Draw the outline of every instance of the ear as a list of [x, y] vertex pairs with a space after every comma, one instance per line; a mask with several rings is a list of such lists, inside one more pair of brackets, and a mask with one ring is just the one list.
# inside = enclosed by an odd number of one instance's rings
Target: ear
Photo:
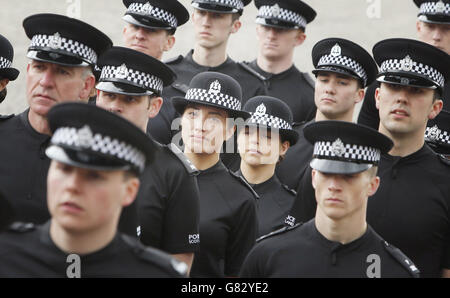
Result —
[[316, 184], [317, 186], [316, 179], [316, 170], [312, 169], [311, 176], [312, 174], [312, 185], [315, 190], [316, 188]]
[[95, 86], [95, 77], [93, 74], [89, 74], [84, 80], [84, 84], [83, 87], [80, 92], [79, 97], [82, 100], [88, 100], [91, 93], [91, 91]]
[[416, 29], [417, 33], [420, 33], [422, 28], [421, 21], [417, 20], [416, 23]]
[[432, 105], [431, 110], [428, 116], [428, 119], [434, 119], [441, 111], [443, 107], [443, 101], [439, 99], [437, 100], [435, 100]]
[[156, 98], [152, 98], [150, 101], [148, 112], [148, 116], [149, 118], [153, 118], [157, 116], [163, 104], [163, 98], [161, 97], [154, 97]]
[[363, 89], [358, 89], [357, 93], [357, 97], [355, 103], [360, 103], [364, 98], [365, 94], [365, 90]]
[[167, 38], [166, 42], [163, 49], [164, 51], [168, 51], [172, 49], [174, 45], [176, 40], [174, 35], [169, 35]]
[[135, 177], [126, 180], [125, 193], [125, 195], [122, 201], [122, 207], [125, 207], [131, 205], [134, 201], [137, 195], [139, 189], [140, 183], [139, 179]]
[[225, 126], [226, 124], [226, 132], [225, 141], [228, 141], [234, 134], [236, 130], [236, 125], [233, 126], [228, 128], [228, 124], [226, 122]]
[[380, 87], [378, 88], [376, 88], [374, 98], [375, 96], [375, 101], [376, 107], [379, 111], [380, 107]]
[[241, 21], [238, 19], [234, 21], [231, 28], [231, 32], [229, 33], [237, 33], [241, 27], [242, 25]]
[[301, 45], [302, 44], [303, 44], [306, 39], [307, 36], [306, 35], [301, 29], [297, 29], [297, 35], [295, 41], [295, 45], [296, 47]]
[[378, 189], [378, 188], [380, 184], [380, 178], [377, 176], [370, 178], [370, 182], [368, 188], [368, 195], [369, 197], [375, 194]]
[[2, 90], [6, 87], [9, 82], [9, 79], [5, 78], [3, 79], [1, 79], [0, 82], [0, 90]]
[[279, 152], [280, 156], [284, 156], [287, 152], [290, 146], [290, 145], [289, 141], [285, 141], [280, 144], [280, 150]]

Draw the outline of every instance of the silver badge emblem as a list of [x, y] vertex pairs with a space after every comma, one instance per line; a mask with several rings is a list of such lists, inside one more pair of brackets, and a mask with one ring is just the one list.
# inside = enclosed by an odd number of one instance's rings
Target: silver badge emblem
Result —
[[341, 55], [341, 48], [337, 43], [336, 46], [335, 44], [331, 50], [330, 55], [334, 57], [342, 56]]
[[258, 115], [265, 114], [266, 114], [266, 107], [262, 102], [262, 104], [258, 106], [255, 112], [255, 114], [260, 114]]
[[122, 64], [115, 72], [115, 76], [119, 79], [126, 79], [128, 77], [128, 73], [129, 73], [128, 69], [125, 64]]
[[281, 12], [281, 9], [279, 5], [277, 4], [276, 4], [271, 7], [271, 11], [272, 17], [277, 18], [278, 18]]
[[402, 85], [409, 85], [410, 84], [410, 80], [407, 78], [403, 78], [402, 76], [401, 80], [400, 80]]
[[93, 134], [89, 126], [87, 125], [86, 125], [77, 131], [77, 135], [78, 145], [83, 148], [88, 148], [92, 146], [93, 142]]
[[147, 3], [143, 5], [142, 9], [144, 13], [151, 15], [153, 10], [153, 6], [148, 2]]
[[211, 82], [210, 88], [208, 92], [212, 94], [217, 95], [221, 90], [221, 86], [218, 80], [217, 80], [212, 83]]
[[441, 133], [441, 131], [438, 127], [437, 125], [436, 125], [429, 129], [428, 135], [428, 139], [430, 139], [432, 141], [436, 141], [438, 140]]
[[338, 138], [332, 144], [332, 149], [331, 149], [333, 154], [339, 157], [340, 157], [344, 154], [345, 150], [345, 146], [343, 142]]
[[440, 14], [444, 13], [446, 4], [441, 0], [440, 1], [436, 3], [435, 8], [436, 13], [440, 13]]
[[411, 71], [413, 67], [413, 61], [408, 54], [402, 61], [401, 59], [401, 70], [406, 71]]
[[57, 32], [52, 36], [50, 38], [49, 43], [49, 47], [53, 49], [60, 49], [62, 44], [62, 40], [61, 35]]

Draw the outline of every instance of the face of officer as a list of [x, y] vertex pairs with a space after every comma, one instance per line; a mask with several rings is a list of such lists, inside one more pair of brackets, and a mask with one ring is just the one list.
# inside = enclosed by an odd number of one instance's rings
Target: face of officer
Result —
[[446, 24], [438, 24], [428, 23], [420, 21], [417, 21], [416, 27], [418, 36], [419, 39], [424, 42], [434, 46], [449, 54], [450, 54], [450, 25]]
[[269, 164], [274, 166], [279, 160], [281, 155], [285, 155], [289, 147], [289, 141], [282, 142], [278, 130], [274, 129], [269, 129], [252, 126], [250, 127], [246, 126], [239, 131], [237, 142], [238, 140], [238, 148], [242, 161], [251, 166], [256, 166]]
[[341, 120], [352, 119], [354, 106], [362, 100], [364, 96], [364, 89], [361, 89], [357, 80], [351, 77], [331, 72], [319, 72], [315, 84], [315, 102], [318, 112], [318, 116], [315, 120]]
[[270, 27], [269, 26], [257, 25], [256, 31], [260, 55], [265, 58], [269, 60], [279, 60], [288, 56], [292, 56], [295, 48], [303, 43], [306, 38], [305, 34], [302, 30], [298, 29], [285, 29]]
[[147, 95], [141, 96], [124, 95], [102, 91], [98, 91], [98, 95], [96, 105], [114, 113], [118, 114], [145, 131], [147, 127], [148, 119], [156, 116], [161, 108], [162, 102], [162, 97], [151, 97]]
[[241, 26], [241, 22], [232, 15], [234, 14], [224, 13], [218, 13], [194, 9], [192, 16], [192, 20], [194, 27], [196, 42], [199, 46], [208, 49], [221, 48], [225, 48], [230, 34], [238, 32]]
[[312, 184], [314, 188], [318, 209], [316, 216], [325, 216], [334, 220], [341, 220], [347, 218], [366, 216], [367, 199], [377, 191], [380, 180], [376, 175], [376, 168], [373, 168], [360, 173], [347, 175], [341, 174], [330, 174], [321, 172], [316, 170], [312, 170]]
[[162, 29], [154, 29], [146, 28], [132, 24], [127, 24], [123, 30], [123, 39], [125, 47], [144, 53], [157, 59], [161, 60], [164, 52], [168, 51], [172, 48], [175, 43], [175, 37], [169, 33], [169, 31]]
[[112, 229], [116, 230], [120, 214], [122, 208], [129, 205], [133, 202], [139, 187], [139, 180], [135, 177], [125, 175], [123, 171], [101, 171], [76, 167], [56, 161], [52, 161], [48, 174], [47, 183], [48, 190], [47, 201], [49, 210], [53, 221], [64, 230], [75, 233], [84, 232], [91, 232], [108, 229]]
[[182, 116], [181, 124], [182, 128], [182, 138], [185, 145], [185, 153], [206, 154], [204, 155], [219, 154], [223, 144], [223, 142], [230, 138], [234, 133], [235, 127], [227, 124], [227, 120], [228, 114], [223, 109], [200, 105], [189, 105], [185, 110]]
[[32, 60], [27, 67], [27, 74], [26, 78], [27, 86], [27, 98], [30, 109], [30, 117], [37, 115], [41, 117], [46, 118], [48, 112], [52, 106], [58, 103], [67, 101], [88, 100], [89, 94], [95, 83], [95, 78], [88, 67], [69, 67], [51, 63]]
[[380, 88], [377, 88], [375, 92], [376, 105], [379, 110], [380, 120], [380, 132], [395, 137], [409, 137], [416, 135], [422, 139], [428, 120], [436, 117], [442, 108], [442, 100], [433, 100], [434, 94], [434, 90], [425, 88], [421, 88], [398, 85], [385, 83], [381, 83]]
[[4, 90], [9, 82], [9, 79], [5, 78], [1, 78], [0, 76], [0, 91]]

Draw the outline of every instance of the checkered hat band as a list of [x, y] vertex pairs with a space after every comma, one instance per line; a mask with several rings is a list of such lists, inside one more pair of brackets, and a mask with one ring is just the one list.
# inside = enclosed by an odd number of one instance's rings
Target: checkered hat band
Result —
[[0, 69], [9, 68], [11, 67], [12, 63], [12, 61], [9, 61], [9, 60], [5, 58], [0, 56]]
[[334, 159], [338, 160], [358, 162], [373, 163], [377, 164], [380, 159], [380, 150], [371, 147], [356, 145], [348, 144], [344, 144], [343, 150], [339, 152], [335, 149], [332, 142], [315, 142], [313, 157], [316, 158]]
[[306, 19], [302, 16], [292, 11], [286, 9], [280, 8], [279, 13], [276, 15], [272, 14], [274, 13], [272, 6], [261, 6], [259, 9], [257, 17], [260, 18], [277, 19], [286, 22], [288, 22], [296, 24], [297, 26], [305, 28], [307, 24], [307, 23]]
[[325, 65], [340, 65], [353, 71], [364, 81], [364, 86], [367, 82], [368, 77], [364, 69], [359, 63], [352, 59], [348, 57], [344, 56], [339, 56], [325, 55], [320, 58], [317, 67]]
[[101, 73], [100, 77], [100, 81], [102, 80], [106, 81], [110, 79], [120, 80], [125, 83], [134, 85], [148, 90], [148, 89], [156, 91], [159, 93], [161, 93], [163, 89], [163, 81], [159, 78], [155, 76], [138, 71], [131, 69], [126, 69], [125, 73], [121, 73], [121, 67], [115, 66], [104, 66]]
[[197, 100], [206, 102], [211, 103], [222, 106], [225, 108], [235, 110], [241, 110], [241, 103], [238, 99], [228, 95], [218, 92], [212, 92], [206, 89], [192, 88], [187, 91], [185, 98], [188, 100]]
[[[443, 88], [445, 81], [443, 74], [438, 71], [430, 66], [419, 63], [412, 61], [412, 66], [409, 72], [425, 76], [429, 78]], [[402, 60], [396, 59], [390, 59], [392, 60], [387, 60], [382, 63], [380, 67], [380, 73], [392, 71], [405, 71], [403, 66]]]
[[127, 13], [136, 13], [145, 16], [157, 19], [165, 22], [169, 24], [172, 28], [176, 28], [178, 26], [178, 22], [176, 16], [171, 13], [158, 7], [153, 6], [149, 4], [137, 3], [133, 3], [127, 8]]
[[112, 138], [97, 133], [88, 137], [87, 138], [80, 133], [82, 129], [78, 129], [71, 127], [61, 127], [56, 130], [51, 140], [52, 144], [57, 145], [63, 145], [88, 149], [100, 153], [113, 156], [119, 159], [132, 164], [140, 170], [143, 171], [145, 166], [146, 158], [143, 152], [130, 145]]
[[286, 121], [285, 120], [275, 116], [266, 114], [258, 113], [252, 113], [250, 118], [248, 122], [250, 124], [264, 125], [270, 128], [278, 129], [291, 130], [292, 126]]
[[440, 130], [436, 127], [427, 127], [426, 129], [425, 136], [425, 140], [428, 141], [441, 143], [445, 144], [450, 145], [450, 137], [449, 132]]
[[238, 10], [242, 10], [244, 9], [244, 5], [243, 1], [239, 0], [219, 0], [197, 1], [193, 0], [192, 2], [211, 3], [215, 3], [222, 6], [225, 6], [234, 8]]
[[443, 12], [437, 11], [436, 7], [438, 2], [424, 2], [426, 3], [422, 3], [420, 7], [420, 14], [448, 14], [446, 15], [450, 14], [450, 3], [445, 3], [445, 8]]
[[57, 50], [63, 51], [73, 55], [77, 56], [91, 64], [97, 64], [97, 55], [95, 51], [91, 48], [77, 41], [76, 41], [62, 37], [56, 39], [54, 36], [44, 35], [34, 35], [31, 41], [30, 49], [38, 49], [51, 48]]

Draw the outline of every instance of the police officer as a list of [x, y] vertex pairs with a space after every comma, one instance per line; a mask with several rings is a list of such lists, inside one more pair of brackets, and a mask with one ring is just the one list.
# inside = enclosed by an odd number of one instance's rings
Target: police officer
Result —
[[[186, 23], [189, 19], [189, 12], [179, 1], [173, 0], [124, 0], [123, 2], [128, 9], [122, 19], [127, 23], [123, 30], [123, 39], [125, 47], [129, 48], [142, 52], [155, 58], [161, 60], [164, 53], [169, 51], [175, 44], [175, 35], [176, 29]], [[169, 98], [166, 98], [161, 104], [161, 109], [157, 115], [148, 122], [147, 132], [151, 134], [154, 139], [163, 144], [167, 144], [171, 143], [172, 137], [171, 125], [173, 119], [177, 117]]]
[[366, 210], [368, 199], [378, 188], [380, 180], [376, 173], [381, 152], [387, 152], [392, 146], [392, 140], [372, 129], [343, 121], [319, 121], [304, 128], [304, 137], [314, 145], [313, 158], [311, 162], [313, 182], [318, 206], [314, 219], [291, 227], [286, 227], [261, 238], [249, 254], [243, 266], [241, 276], [257, 278], [268, 277], [361, 277], [376, 278], [407, 277], [418, 277], [419, 271], [411, 261], [399, 250], [382, 239], [366, 222]]
[[251, 62], [244, 62], [243, 65], [250, 73], [263, 80], [266, 88], [266, 94], [283, 100], [291, 108], [294, 118], [294, 122], [300, 123], [314, 118], [316, 111], [316, 107], [314, 103], [314, 82], [307, 73], [300, 72], [293, 63], [294, 49], [304, 43], [306, 38], [305, 29], [307, 24], [313, 21], [317, 13], [307, 4], [298, 0], [255, 0], [255, 4], [258, 9], [256, 33], [258, 41], [258, 54], [257, 59]]
[[0, 276], [5, 277], [183, 277], [186, 272], [186, 265], [175, 260], [168, 255], [156, 249], [144, 247], [138, 240], [120, 233], [117, 229], [120, 214], [123, 207], [130, 204], [135, 199], [140, 183], [139, 176], [154, 157], [154, 143], [142, 131], [126, 120], [103, 109], [83, 103], [63, 103], [52, 108], [48, 114], [49, 127], [53, 133], [50, 146], [46, 150], [46, 155], [52, 160], [47, 179], [48, 183], [48, 205], [52, 220], [42, 225], [16, 223], [11, 226], [8, 232], [0, 235]]
[[[450, 0], [414, 0], [414, 2], [419, 9], [418, 18], [416, 24], [416, 31], [419, 40], [434, 46], [450, 54]], [[380, 86], [378, 82], [374, 82], [367, 89], [365, 98], [358, 117], [358, 123], [363, 124], [378, 129], [380, 120], [378, 111], [375, 105], [375, 100], [374, 96], [376, 88]], [[450, 98], [450, 88], [447, 84], [444, 88], [443, 98]], [[450, 110], [450, 106], [448, 101], [444, 101], [444, 109]]]
[[[287, 152], [285, 162], [279, 164], [277, 168], [277, 174], [281, 181], [294, 189], [298, 188], [303, 176], [309, 179], [303, 189], [312, 191], [309, 173], [305, 174], [309, 169], [308, 165], [312, 155], [313, 146], [303, 138], [303, 128], [314, 121], [333, 120], [352, 121], [355, 106], [364, 96], [364, 88], [376, 78], [377, 67], [371, 55], [360, 46], [349, 40], [338, 38], [328, 38], [317, 42], [312, 51], [312, 57], [314, 68], [313, 72], [316, 76], [315, 91], [314, 97], [317, 110], [315, 118], [307, 123], [293, 127], [300, 134], [299, 142]], [[312, 218], [313, 214], [308, 220]]]
[[[161, 145], [157, 143], [154, 150], [155, 160], [151, 167], [147, 167], [142, 176], [142, 180], [137, 199], [137, 212], [139, 220], [139, 232], [142, 243], [163, 250], [172, 254], [180, 260], [191, 266], [193, 255], [199, 245], [198, 241], [190, 241], [189, 238], [198, 237], [199, 231], [199, 203], [197, 182], [195, 176], [197, 172], [195, 168], [176, 146]], [[170, 68], [158, 60], [148, 55], [131, 49], [120, 47], [113, 47], [100, 57], [98, 65], [102, 70], [99, 82], [96, 87], [98, 92], [96, 105], [120, 115], [136, 125], [145, 133], [149, 119], [157, 114], [162, 89], [173, 81], [175, 75]]]
[[19, 75], [19, 71], [12, 67], [13, 60], [14, 56], [14, 50], [10, 42], [4, 36], [0, 35], [0, 104], [6, 98], [7, 92], [6, 87], [10, 81], [14, 81]]
[[435, 152], [448, 159], [450, 156], [450, 111], [442, 110], [435, 118], [428, 121], [427, 126], [425, 133], [425, 141], [433, 150]]
[[26, 56], [31, 59], [27, 67], [27, 85], [26, 92], [29, 108], [22, 113], [0, 121], [0, 136], [5, 140], [0, 147], [0, 187], [5, 196], [11, 203], [17, 220], [36, 223], [43, 223], [49, 219], [49, 215], [46, 202], [46, 176], [50, 162], [44, 153], [50, 139], [51, 132], [48, 125], [47, 118], [48, 111], [55, 103], [66, 101], [88, 100], [89, 94], [95, 83], [92, 67], [97, 61], [98, 55], [111, 46], [112, 42], [107, 36], [95, 28], [81, 21], [60, 15], [48, 14], [37, 14], [26, 18], [23, 23], [26, 34], [32, 40]]
[[241, 159], [240, 169], [237, 173], [249, 183], [259, 196], [257, 204], [259, 236], [267, 234], [283, 226], [286, 217], [294, 201], [296, 192], [281, 183], [275, 173], [276, 164], [282, 161], [290, 146], [295, 144], [298, 139], [298, 133], [292, 129], [293, 117], [289, 107], [279, 99], [267, 96], [258, 96], [251, 99], [244, 105], [243, 110], [249, 112], [252, 116], [246, 121], [246, 126], [238, 132], [238, 146]]
[[255, 201], [257, 196], [249, 185], [242, 178], [226, 168], [220, 159], [220, 150], [225, 140], [232, 137], [235, 131], [234, 119], [246, 119], [250, 116], [247, 112], [241, 111], [242, 93], [239, 83], [228, 75], [215, 72], [204, 72], [197, 75], [192, 79], [185, 97], [176, 97], [172, 98], [175, 108], [182, 116], [182, 137], [184, 144], [184, 153], [200, 171], [197, 177], [200, 196], [200, 233], [201, 237], [200, 250], [196, 252], [191, 272], [191, 277], [237, 277], [241, 266], [245, 257], [255, 242], [258, 231]]

